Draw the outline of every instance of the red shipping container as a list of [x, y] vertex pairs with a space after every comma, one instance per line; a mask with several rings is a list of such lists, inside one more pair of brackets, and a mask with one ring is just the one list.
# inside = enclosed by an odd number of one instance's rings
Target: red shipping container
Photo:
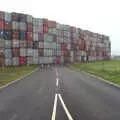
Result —
[[4, 12], [0, 11], [0, 20], [4, 20]]
[[0, 20], [0, 30], [3, 30], [4, 28], [4, 21]]
[[27, 24], [27, 30], [28, 32], [32, 32], [33, 30], [33, 25], [31, 24]]
[[20, 65], [26, 65], [27, 63], [27, 58], [23, 56], [20, 56], [20, 60], [19, 58]]
[[11, 30], [11, 22], [9, 22], [5, 21], [4, 24], [4, 29], [7, 30]]
[[17, 31], [13, 31], [12, 34], [12, 38], [15, 39], [19, 39], [19, 32]]
[[48, 27], [43, 27], [43, 33], [48, 33]]
[[33, 36], [32, 32], [27, 32], [26, 38], [28, 41], [32, 41], [33, 37]]
[[44, 35], [42, 34], [38, 34], [38, 39], [39, 41], [43, 41], [44, 39]]
[[43, 19], [43, 25], [46, 27], [48, 27], [48, 20], [47, 19]]
[[61, 44], [61, 50], [66, 51], [67, 49], [67, 44]]
[[48, 27], [52, 28], [56, 28], [56, 22], [54, 21], [48, 21]]

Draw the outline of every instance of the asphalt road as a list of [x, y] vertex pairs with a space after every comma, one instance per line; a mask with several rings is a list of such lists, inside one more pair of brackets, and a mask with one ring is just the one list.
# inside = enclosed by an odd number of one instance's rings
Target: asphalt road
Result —
[[18, 82], [8, 87], [1, 90], [0, 91], [0, 120], [68, 120], [68, 118], [71, 120], [120, 120], [120, 89], [106, 83], [97, 79], [90, 77], [82, 73], [74, 71], [65, 67], [61, 68], [52, 68], [41, 70], [38, 71]]

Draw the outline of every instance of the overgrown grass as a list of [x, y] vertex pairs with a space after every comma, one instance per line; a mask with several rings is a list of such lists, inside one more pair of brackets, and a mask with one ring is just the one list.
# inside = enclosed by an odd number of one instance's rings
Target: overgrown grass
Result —
[[5, 67], [4, 69], [0, 67], [0, 87], [8, 83], [21, 77], [22, 76], [23, 76], [29, 73], [37, 68], [37, 66], [23, 66], [19, 67]]
[[107, 80], [120, 85], [120, 60], [115, 60], [117, 61], [103, 61], [92, 63], [79, 63], [70, 65], [70, 67], [71, 67], [78, 70], [82, 70], [89, 73], [102, 77]]

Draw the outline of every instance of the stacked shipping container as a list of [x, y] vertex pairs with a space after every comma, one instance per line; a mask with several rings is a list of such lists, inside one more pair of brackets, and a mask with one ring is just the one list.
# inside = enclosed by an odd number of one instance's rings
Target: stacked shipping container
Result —
[[108, 36], [103, 35], [78, 28], [67, 25], [60, 24], [55, 22], [56, 21], [51, 21], [47, 19], [34, 18], [30, 15], [20, 14], [22, 13], [16, 13], [0, 12], [0, 65], [11, 66], [25, 65], [40, 64], [59, 64], [75, 62], [93, 61], [100, 60], [108, 60], [110, 59], [111, 49], [111, 44]]

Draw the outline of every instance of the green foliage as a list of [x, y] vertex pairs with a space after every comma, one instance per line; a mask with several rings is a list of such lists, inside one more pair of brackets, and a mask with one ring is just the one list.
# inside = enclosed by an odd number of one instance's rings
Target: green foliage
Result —
[[2, 86], [8, 83], [21, 77], [21, 76], [25, 76], [24, 75], [29, 73], [38, 67], [34, 66], [22, 66], [20, 67], [5, 67], [4, 69], [0, 67], [0, 86]]
[[92, 63], [84, 63], [72, 64], [71, 67], [78, 70], [82, 70], [89, 73], [94, 74], [98, 76], [103, 77], [105, 79], [120, 85], [120, 61], [118, 60], [114, 61], [100, 61]]

